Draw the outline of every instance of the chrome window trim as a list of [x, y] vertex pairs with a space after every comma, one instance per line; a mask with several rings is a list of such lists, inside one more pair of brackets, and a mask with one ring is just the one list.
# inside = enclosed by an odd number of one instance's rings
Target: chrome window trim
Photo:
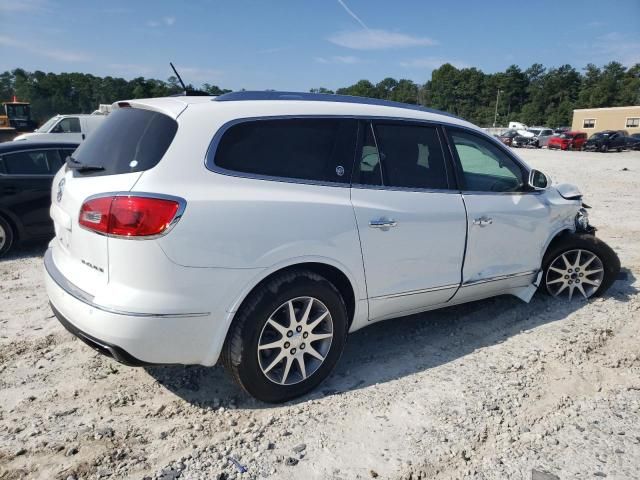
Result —
[[538, 270], [532, 270], [530, 271], [522, 272], [510, 274], [502, 275], [476, 280], [463, 282], [461, 287], [465, 287], [488, 283], [503, 280], [531, 275], [538, 273]]
[[[205, 153], [204, 163], [207, 170], [230, 177], [287, 183], [307, 185], [337, 187], [342, 188], [377, 189], [433, 193], [452, 193], [459, 194], [460, 190], [455, 187], [446, 190], [403, 187], [378, 186], [347, 182], [333, 182], [254, 174], [225, 169], [215, 164], [215, 154], [221, 139], [228, 129], [238, 124], [253, 121], [299, 119], [350, 119], [369, 122], [380, 121], [406, 122], [416, 124], [421, 124], [435, 128], [448, 125], [444, 122], [402, 117], [385, 116], [328, 114], [324, 115], [307, 115], [294, 114], [290, 115], [280, 115], [237, 118], [224, 123], [215, 133]], [[445, 140], [439, 137], [446, 163]]]
[[401, 297], [420, 294], [433, 292], [445, 290], [459, 288], [459, 283], [455, 284], [445, 285], [441, 286], [409, 291], [379, 296], [368, 298], [371, 300], [381, 300]]
[[171, 314], [165, 313], [151, 313], [133, 312], [111, 308], [96, 304], [92, 295], [81, 289], [71, 282], [62, 274], [53, 261], [52, 249], [50, 247], [45, 254], [44, 259], [44, 263], [45, 269], [50, 278], [63, 290], [72, 297], [84, 303], [89, 306], [108, 313], [129, 316], [145, 318], [174, 318], [197, 317], [209, 316], [210, 312], [184, 313], [175, 313]]
[[172, 230], [182, 217], [186, 209], [187, 203], [185, 199], [176, 196], [165, 194], [150, 192], [118, 191], [116, 192], [108, 192], [92, 195], [84, 199], [82, 203], [98, 198], [109, 197], [138, 197], [151, 198], [174, 201], [178, 203], [179, 207], [174, 217], [165, 230], [158, 234], [145, 236], [128, 236], [108, 234], [90, 229], [83, 226], [78, 222], [79, 227], [96, 234], [107, 237], [116, 239], [133, 240], [141, 241], [142, 240], [151, 240], [160, 238], [166, 235]]

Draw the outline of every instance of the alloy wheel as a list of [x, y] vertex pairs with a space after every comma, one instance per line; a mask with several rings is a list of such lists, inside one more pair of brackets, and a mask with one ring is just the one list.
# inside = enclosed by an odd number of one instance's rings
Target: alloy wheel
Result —
[[310, 297], [297, 297], [286, 302], [276, 309], [270, 316], [264, 326], [259, 337], [257, 351], [259, 364], [262, 372], [270, 381], [280, 385], [292, 385], [303, 381], [315, 373], [323, 363], [330, 349], [333, 338], [333, 323], [331, 315], [326, 305], [316, 298]]
[[0, 223], [0, 249], [1, 251], [6, 242], [6, 233], [2, 225]]
[[547, 289], [554, 297], [560, 298], [567, 297], [570, 301], [576, 291], [581, 294], [584, 298], [588, 298], [595, 294], [604, 279], [604, 267], [600, 258], [590, 251], [581, 249], [573, 249], [565, 252], [556, 257], [551, 263], [547, 271], [545, 280]]

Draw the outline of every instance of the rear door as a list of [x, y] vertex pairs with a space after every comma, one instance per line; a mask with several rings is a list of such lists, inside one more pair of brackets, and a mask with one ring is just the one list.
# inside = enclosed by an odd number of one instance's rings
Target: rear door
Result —
[[459, 169], [468, 219], [468, 241], [462, 277], [462, 285], [455, 298], [469, 300], [485, 297], [506, 289], [529, 285], [541, 264], [542, 247], [545, 243], [550, 229], [551, 212], [540, 193], [526, 191], [525, 184], [527, 170], [498, 144], [491, 139], [473, 131], [447, 127], [451, 149]]
[[460, 193], [453, 188], [453, 182], [441, 142], [441, 131], [434, 125], [404, 122], [381, 121], [372, 123], [362, 122], [360, 144], [351, 196], [360, 236], [369, 300], [370, 320], [378, 320], [404, 313], [419, 311], [430, 306], [447, 302], [459, 286], [466, 234], [466, 216]]
[[91, 294], [108, 282], [108, 237], [80, 227], [78, 221], [81, 205], [92, 195], [114, 192], [130, 191], [144, 171], [154, 167], [161, 159], [171, 143], [177, 130], [177, 121], [156, 111], [131, 108], [116, 109], [105, 121], [103, 127], [80, 144], [72, 156], [79, 164], [99, 168], [87, 169], [66, 167], [61, 169], [54, 178], [51, 194], [51, 216], [54, 221], [56, 237], [53, 255], [56, 265], [65, 277], [75, 284], [80, 285]]
[[50, 199], [49, 194], [54, 173], [58, 170], [61, 162], [59, 153], [57, 149], [36, 149], [5, 154], [0, 157], [0, 193], [3, 207], [10, 211], [18, 220], [21, 224], [25, 234], [29, 236], [40, 236], [51, 235], [53, 231], [51, 220], [49, 216]]

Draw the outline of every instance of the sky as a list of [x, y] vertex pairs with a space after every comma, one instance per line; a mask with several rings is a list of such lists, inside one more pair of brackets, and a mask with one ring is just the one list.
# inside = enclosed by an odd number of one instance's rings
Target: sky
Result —
[[581, 70], [588, 62], [601, 65], [616, 59], [627, 66], [640, 62], [640, 0], [525, 1], [357, 0], [128, 0], [90, 1], [60, 0], [0, 0], [0, 72], [20, 67], [29, 71], [78, 72], [133, 78], [139, 76], [165, 79], [171, 75], [169, 60], [176, 64], [185, 82], [198, 86], [205, 82], [232, 89], [270, 89], [304, 91], [320, 86], [335, 89], [367, 78], [375, 83], [386, 77], [407, 78], [422, 84], [430, 78], [432, 70], [447, 62], [459, 67], [472, 66], [487, 72], [501, 71], [514, 63], [524, 69], [536, 62], [548, 67], [570, 64]]

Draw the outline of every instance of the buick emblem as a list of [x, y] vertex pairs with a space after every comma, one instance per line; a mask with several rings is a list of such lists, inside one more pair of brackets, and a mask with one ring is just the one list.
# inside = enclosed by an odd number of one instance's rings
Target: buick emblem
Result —
[[57, 195], [56, 197], [58, 202], [60, 202], [62, 198], [64, 191], [64, 187], [66, 182], [65, 178], [62, 178], [58, 184]]

